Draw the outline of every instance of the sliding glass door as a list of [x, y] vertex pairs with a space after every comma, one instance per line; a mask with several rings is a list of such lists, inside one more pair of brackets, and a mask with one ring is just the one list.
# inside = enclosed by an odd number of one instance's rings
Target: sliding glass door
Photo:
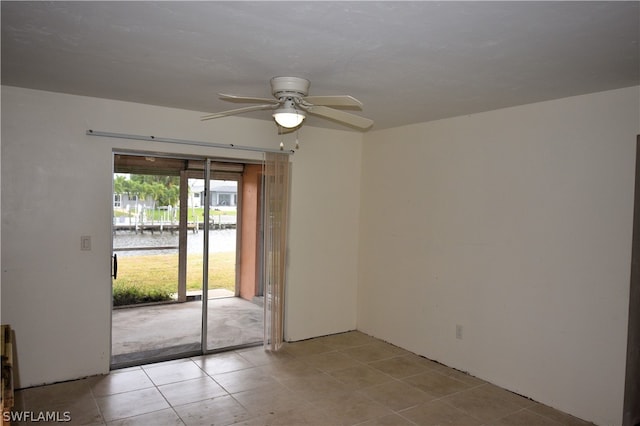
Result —
[[[113, 245], [118, 271], [113, 280], [112, 343], [112, 367], [116, 368], [261, 343], [264, 332], [264, 315], [257, 252], [261, 242], [256, 235], [260, 227], [259, 184], [261, 165], [215, 162], [209, 159], [171, 158], [144, 155], [116, 154], [114, 160]], [[244, 206], [245, 197], [248, 201], [246, 212]]]

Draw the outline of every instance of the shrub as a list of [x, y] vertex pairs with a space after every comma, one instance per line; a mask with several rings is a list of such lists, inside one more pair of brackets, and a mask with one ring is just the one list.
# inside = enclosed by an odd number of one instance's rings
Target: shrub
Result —
[[146, 303], [167, 301], [172, 300], [172, 293], [168, 291], [156, 288], [141, 288], [131, 284], [114, 283], [113, 290], [113, 306], [120, 306]]

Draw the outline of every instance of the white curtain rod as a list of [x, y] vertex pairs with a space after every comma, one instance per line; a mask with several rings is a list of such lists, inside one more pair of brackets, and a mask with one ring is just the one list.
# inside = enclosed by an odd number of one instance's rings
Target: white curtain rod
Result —
[[285, 151], [278, 149], [272, 149], [238, 145], [232, 144], [226, 144], [210, 142], [178, 139], [139, 135], [125, 134], [90, 130], [85, 131], [88, 136], [97, 136], [113, 138], [150, 141], [178, 144], [199, 146], [239, 150], [259, 152], [270, 152], [291, 155], [296, 151], [290, 150]]

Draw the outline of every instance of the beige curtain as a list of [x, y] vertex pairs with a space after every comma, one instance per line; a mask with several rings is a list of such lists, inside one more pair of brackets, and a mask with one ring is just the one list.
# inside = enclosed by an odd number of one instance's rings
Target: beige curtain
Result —
[[265, 282], [265, 330], [264, 343], [265, 349], [275, 351], [281, 347], [283, 340], [284, 310], [284, 298], [287, 232], [288, 224], [289, 190], [289, 155], [269, 152], [265, 154], [264, 172], [264, 215], [263, 219], [264, 229], [264, 271], [263, 275]]

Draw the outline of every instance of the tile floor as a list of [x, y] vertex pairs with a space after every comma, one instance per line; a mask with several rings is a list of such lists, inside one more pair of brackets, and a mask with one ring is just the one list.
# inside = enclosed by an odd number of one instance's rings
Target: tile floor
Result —
[[267, 353], [260, 347], [117, 370], [108, 375], [23, 390], [16, 392], [16, 409], [34, 413], [47, 412], [70, 413], [72, 424], [97, 425], [339, 425], [521, 425], [532, 426], [587, 425], [584, 421], [509, 392], [491, 384], [416, 355], [358, 332], [350, 332], [288, 344], [278, 353]]

